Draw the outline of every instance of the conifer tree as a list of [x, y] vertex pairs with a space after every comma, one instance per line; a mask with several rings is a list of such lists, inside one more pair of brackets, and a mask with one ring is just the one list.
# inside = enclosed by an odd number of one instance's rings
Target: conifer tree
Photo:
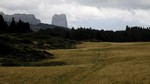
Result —
[[2, 15], [0, 15], [0, 31], [5, 32], [3, 31], [7, 31], [7, 24], [6, 24]]
[[15, 32], [16, 30], [16, 23], [13, 17], [12, 19], [9, 30], [11, 32]]

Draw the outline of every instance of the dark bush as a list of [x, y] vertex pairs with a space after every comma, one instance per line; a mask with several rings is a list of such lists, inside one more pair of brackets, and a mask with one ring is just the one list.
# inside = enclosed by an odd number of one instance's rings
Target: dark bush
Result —
[[6, 58], [1, 61], [3, 67], [4, 66], [29, 66], [30, 64], [30, 62], [37, 62], [41, 60], [49, 58], [53, 59], [54, 58], [53, 54], [49, 53], [45, 51], [40, 51], [33, 50], [29, 51], [22, 51], [24, 52], [20, 51], [16, 52], [11, 55], [8, 55], [5, 57]]
[[4, 55], [11, 54], [14, 50], [14, 48], [12, 47], [13, 46], [8, 43], [4, 41], [0, 41], [0, 55]]
[[25, 62], [34, 62], [49, 58], [54, 58], [53, 54], [51, 54], [45, 51], [35, 50], [28, 50], [24, 49], [22, 52], [22, 50], [14, 52], [12, 56], [8, 58], [14, 58], [20, 61]]

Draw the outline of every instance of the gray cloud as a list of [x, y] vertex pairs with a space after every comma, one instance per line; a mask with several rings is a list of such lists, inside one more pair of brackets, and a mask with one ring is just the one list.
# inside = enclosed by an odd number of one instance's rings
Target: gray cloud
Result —
[[35, 1], [37, 0], [32, 0], [28, 1], [24, 0], [8, 0], [10, 1], [5, 0], [1, 0], [0, 3], [1, 1], [0, 6], [2, 8], [4, 8], [8, 10], [24, 10], [35, 9], [38, 4], [39, 3]]
[[[150, 9], [150, 1], [148, 0], [74, 0], [75, 3], [83, 4], [84, 5], [93, 6], [101, 8], [102, 7], [107, 8], [105, 7], [110, 8], [116, 8], [131, 9]], [[72, 0], [71, 0], [67, 0], [65, 1], [72, 2]]]

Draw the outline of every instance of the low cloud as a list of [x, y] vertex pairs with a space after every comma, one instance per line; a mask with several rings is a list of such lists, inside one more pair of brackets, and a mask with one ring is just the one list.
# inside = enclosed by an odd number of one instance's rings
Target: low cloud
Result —
[[[73, 2], [78, 3], [84, 5], [90, 6], [94, 6], [99, 8], [103, 7], [102, 8], [104, 7], [105, 8], [115, 8], [130, 9], [150, 9], [150, 1], [148, 0], [76, 0]], [[71, 0], [67, 0], [65, 1], [72, 2], [72, 0]]]

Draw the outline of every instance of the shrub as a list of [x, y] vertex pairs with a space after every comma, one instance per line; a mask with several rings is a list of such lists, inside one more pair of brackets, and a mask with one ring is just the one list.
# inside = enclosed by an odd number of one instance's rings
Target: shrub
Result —
[[12, 47], [13, 46], [8, 43], [3, 41], [0, 41], [0, 55], [4, 55], [11, 54], [14, 50], [14, 48]]

